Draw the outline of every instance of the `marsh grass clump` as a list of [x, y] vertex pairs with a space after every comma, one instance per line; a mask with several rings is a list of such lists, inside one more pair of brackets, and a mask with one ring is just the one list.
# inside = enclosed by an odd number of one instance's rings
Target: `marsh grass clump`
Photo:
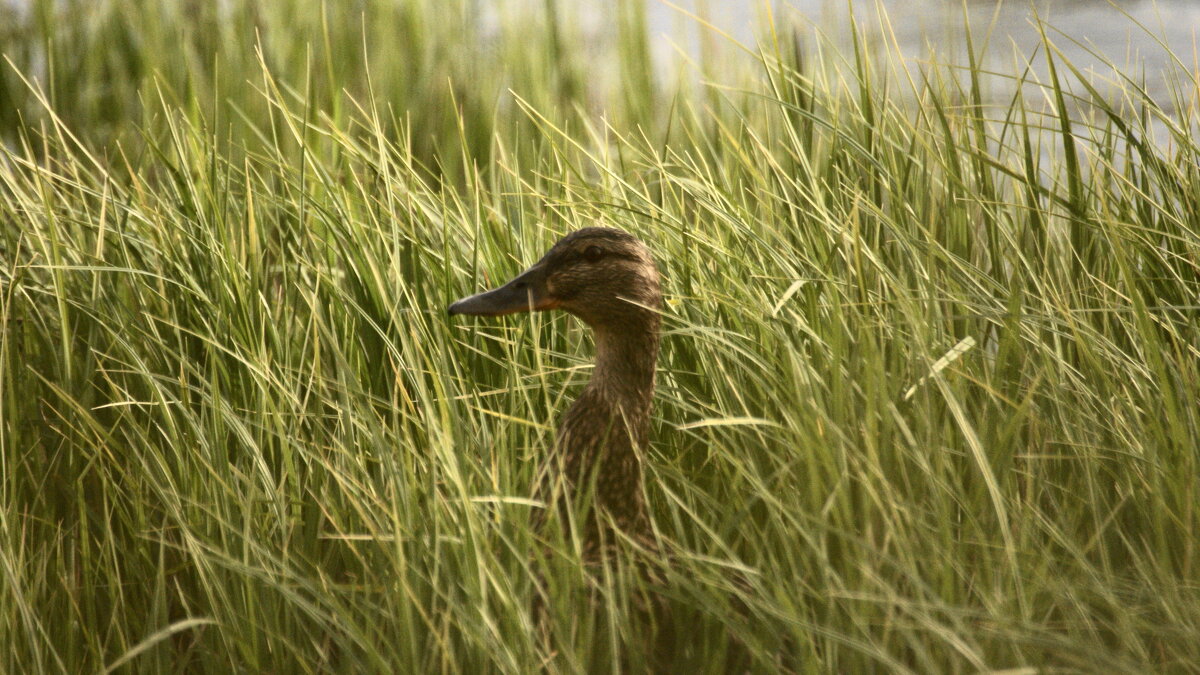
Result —
[[[6, 35], [0, 138], [0, 612], [0, 670], [7, 672], [169, 671], [226, 672], [587, 672], [649, 658], [642, 597], [653, 592], [687, 628], [670, 649], [679, 667], [712, 673], [737, 656], [752, 670], [954, 672], [1033, 668], [1089, 672], [1194, 672], [1200, 662], [1200, 524], [1196, 440], [1200, 435], [1200, 191], [1193, 74], [1179, 68], [1170, 101], [1154, 100], [1132, 76], [1099, 90], [1046, 42], [1047, 76], [1019, 75], [1004, 97], [990, 97], [983, 68], [911, 64], [859, 39], [844, 59], [820, 42], [799, 46], [780, 26], [738, 67], [664, 97], [635, 79], [601, 78], [557, 3], [489, 24], [460, 4], [363, 2], [361, 14], [330, 5], [278, 9], [236, 2], [172, 11], [113, 0], [96, 3], [31, 2], [24, 17], [41, 31]], [[622, 558], [597, 568], [570, 542], [544, 551], [530, 522], [536, 474], [562, 411], [586, 383], [593, 346], [575, 319], [536, 314], [465, 326], [444, 317], [447, 302], [513, 275], [565, 233], [596, 224], [637, 233], [654, 252], [663, 280], [662, 344], [648, 449], [642, 454], [648, 527], [672, 559], [653, 588]], [[631, 2], [612, 50], [625, 72], [653, 73]], [[528, 610], [543, 581], [548, 591], [549, 639]]]

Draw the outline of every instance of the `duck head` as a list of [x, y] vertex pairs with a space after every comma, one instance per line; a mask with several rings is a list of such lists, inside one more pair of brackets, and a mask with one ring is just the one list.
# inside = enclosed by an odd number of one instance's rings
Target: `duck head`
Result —
[[543, 258], [501, 287], [461, 299], [449, 306], [449, 314], [497, 316], [518, 312], [560, 309], [575, 315], [594, 328], [602, 328], [611, 323], [626, 323], [631, 316], [651, 315], [661, 306], [661, 294], [657, 269], [648, 248], [629, 233], [613, 228], [589, 227], [571, 233], [555, 244]]

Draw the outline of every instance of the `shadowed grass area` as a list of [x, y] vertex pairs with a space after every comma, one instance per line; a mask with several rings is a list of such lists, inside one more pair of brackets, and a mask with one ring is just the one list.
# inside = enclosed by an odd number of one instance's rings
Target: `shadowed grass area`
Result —
[[[6, 672], [529, 672], [635, 669], [652, 651], [684, 671], [721, 672], [732, 662], [755, 672], [975, 672], [1028, 667], [1066, 672], [1195, 672], [1200, 664], [1200, 157], [1194, 135], [1196, 82], [1182, 69], [1169, 108], [1149, 98], [1133, 78], [1103, 97], [1053, 56], [1047, 82], [1017, 81], [999, 104], [972, 67], [911, 66], [859, 40], [843, 63], [823, 42], [803, 48], [784, 36], [765, 39], [752, 64], [667, 97], [637, 77], [611, 78], [605, 60], [589, 56], [558, 4], [489, 22], [471, 4], [365, 2], [355, 10], [227, 2], [226, 17], [205, 4], [33, 3], [27, 40], [6, 35], [0, 132], [0, 669]], [[653, 588], [627, 565], [586, 568], [569, 541], [544, 556], [528, 523], [538, 461], [552, 439], [557, 417], [586, 378], [591, 353], [586, 331], [568, 316], [447, 319], [444, 306], [533, 262], [562, 233], [596, 223], [620, 227], [642, 237], [658, 255], [667, 298], [652, 446], [646, 450], [647, 494], [656, 530], [673, 559]], [[622, 73], [653, 73], [635, 3], [623, 5], [611, 51]], [[649, 644], [648, 592], [667, 608], [676, 629], [668, 644]], [[545, 633], [530, 615], [539, 578], [550, 590]]]

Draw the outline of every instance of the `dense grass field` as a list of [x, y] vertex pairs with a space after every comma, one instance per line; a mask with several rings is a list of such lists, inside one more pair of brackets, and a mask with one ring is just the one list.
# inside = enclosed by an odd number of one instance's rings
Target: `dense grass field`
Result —
[[[0, 671], [14, 673], [151, 672], [604, 672], [638, 665], [655, 646], [638, 598], [653, 595], [677, 629], [664, 655], [682, 672], [962, 672], [1200, 672], [1200, 162], [1195, 71], [1179, 66], [1167, 100], [1151, 100], [1138, 77], [1091, 85], [1045, 41], [1051, 68], [997, 92], [974, 43], [964, 40], [965, 67], [899, 61], [886, 38], [863, 36], [839, 53], [811, 29], [765, 21], [760, 42], [732, 60], [704, 45], [676, 82], [652, 67], [639, 2], [618, 3], [607, 42], [580, 35], [569, 3], [480, 17], [468, 1], [158, 3], [36, 0], [0, 17], [0, 597]], [[652, 445], [644, 451], [647, 496], [662, 549], [673, 553], [652, 585], [625, 563], [588, 568], [569, 544], [544, 557], [529, 524], [534, 474], [563, 411], [590, 372], [590, 335], [575, 319], [549, 314], [450, 320], [445, 305], [523, 268], [564, 232], [598, 223], [633, 231], [657, 253], [667, 298]], [[540, 578], [551, 591], [545, 626], [529, 610]]]

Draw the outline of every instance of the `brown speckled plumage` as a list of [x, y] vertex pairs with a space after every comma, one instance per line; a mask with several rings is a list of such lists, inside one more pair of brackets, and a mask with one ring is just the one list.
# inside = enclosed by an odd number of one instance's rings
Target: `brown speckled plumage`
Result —
[[594, 331], [597, 361], [588, 385], [563, 417], [539, 487], [539, 495], [549, 503], [557, 503], [566, 518], [568, 506], [582, 495], [591, 495], [592, 513], [584, 525], [584, 543], [589, 557], [598, 555], [600, 542], [605, 541], [602, 524], [609, 519], [618, 530], [645, 542], [649, 529], [642, 493], [642, 473], [637, 449], [646, 446], [659, 343], [661, 295], [658, 272], [649, 250], [632, 235], [613, 228], [589, 227], [565, 236], [538, 262], [503, 287], [455, 302], [449, 309], [452, 314], [500, 315], [518, 311], [561, 309], [581, 318]]

